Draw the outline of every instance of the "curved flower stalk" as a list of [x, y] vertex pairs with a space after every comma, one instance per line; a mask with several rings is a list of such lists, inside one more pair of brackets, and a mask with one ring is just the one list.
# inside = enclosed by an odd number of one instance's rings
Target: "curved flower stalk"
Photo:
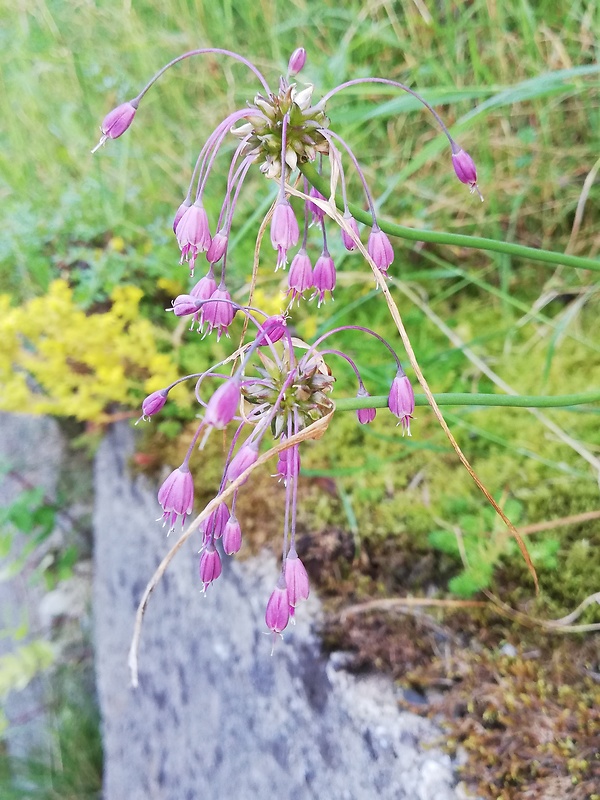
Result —
[[[242, 523], [236, 513], [238, 491], [259, 459], [261, 444], [271, 439], [273, 443], [295, 442], [298, 435], [313, 423], [328, 417], [334, 409], [333, 394], [335, 378], [325, 357], [341, 357], [352, 367], [358, 383], [357, 397], [368, 396], [358, 365], [351, 356], [337, 349], [323, 347], [324, 343], [341, 331], [351, 330], [374, 337], [384, 345], [397, 373], [390, 388], [390, 410], [397, 416], [408, 413], [401, 401], [412, 392], [397, 355], [390, 344], [374, 331], [360, 326], [344, 326], [328, 331], [311, 346], [291, 336], [284, 317], [269, 317], [259, 311], [227, 301], [224, 305], [245, 315], [255, 328], [255, 338], [242, 348], [241, 362], [231, 377], [219, 373], [220, 363], [203, 372], [178, 380], [195, 380], [196, 395], [203, 411], [200, 422], [182, 465], [171, 473], [159, 490], [158, 499], [172, 531], [176, 521], [191, 512], [193, 503], [193, 480], [190, 468], [196, 443], [202, 448], [210, 429], [225, 429], [233, 422], [238, 423], [223, 467], [219, 496], [228, 484], [238, 482], [229, 506], [223, 502], [217, 504], [201, 525], [202, 542], [199, 571], [203, 592], [221, 576], [221, 557], [215, 543], [221, 538], [224, 553], [229, 556], [238, 552], [242, 545]], [[267, 603], [265, 619], [267, 627], [273, 634], [281, 634], [295, 614], [296, 605], [309, 594], [308, 576], [296, 549], [296, 526], [299, 478], [301, 465], [300, 445], [295, 443], [280, 452], [275, 476], [283, 483], [285, 494], [281, 571], [277, 584]], [[158, 414], [167, 402], [170, 386], [149, 396], [142, 404], [145, 419]], [[206, 401], [202, 397], [213, 378], [222, 382]], [[357, 414], [361, 423], [371, 422], [375, 413], [373, 408]], [[198, 314], [196, 305], [186, 300], [176, 305], [177, 309], [187, 303], [187, 313]], [[401, 374], [403, 382], [401, 393], [396, 387]]]

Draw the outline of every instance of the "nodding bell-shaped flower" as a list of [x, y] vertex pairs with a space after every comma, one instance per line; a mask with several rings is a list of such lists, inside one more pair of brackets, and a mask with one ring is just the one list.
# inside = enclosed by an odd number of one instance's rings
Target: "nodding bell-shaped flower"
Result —
[[227, 248], [228, 240], [227, 236], [222, 231], [218, 231], [213, 238], [209, 247], [206, 253], [206, 258], [210, 264], [215, 264], [222, 258]]
[[201, 555], [199, 568], [200, 578], [203, 584], [203, 592], [206, 593], [208, 586], [220, 576], [222, 571], [222, 566], [220, 557], [218, 552], [215, 548], [213, 544], [209, 543], [203, 551]]
[[[354, 251], [357, 246], [355, 242], [346, 231], [342, 229], [341, 235], [343, 244], [346, 250], [350, 251]], [[357, 222], [349, 212], [345, 212], [343, 216], [344, 221], [348, 224], [357, 237], [359, 237], [359, 231]]]
[[173, 531], [178, 516], [181, 516], [183, 527], [185, 516], [191, 513], [193, 508], [194, 490], [193, 480], [186, 462], [173, 471], [164, 482], [158, 492], [158, 501], [163, 509], [163, 520], [169, 523], [169, 532]]
[[236, 312], [232, 305], [230, 294], [224, 286], [219, 286], [210, 297], [209, 301], [204, 304], [202, 308], [202, 320], [208, 324], [208, 333], [215, 329], [217, 330], [217, 341], [223, 334], [228, 335], [228, 329], [232, 322]]
[[307, 56], [306, 51], [303, 47], [299, 47], [294, 51], [290, 57], [288, 65], [288, 76], [294, 76], [304, 68]]
[[279, 201], [275, 207], [271, 223], [271, 240], [273, 248], [278, 251], [276, 270], [285, 267], [287, 263], [287, 251], [298, 243], [299, 235], [299, 227], [293, 210], [290, 203], [284, 199]]
[[[376, 408], [360, 408], [356, 411], [359, 423], [363, 424], [367, 424], [372, 422], [375, 418], [376, 414]], [[357, 397], [361, 398], [364, 397], [371, 397], [364, 387], [360, 387], [357, 393]]]
[[313, 275], [313, 285], [318, 297], [318, 307], [323, 302], [326, 291], [332, 292], [336, 284], [336, 271], [333, 260], [328, 252], [324, 250], [316, 262]]
[[273, 344], [279, 341], [285, 334], [287, 327], [286, 318], [282, 315], [276, 315], [266, 319], [262, 324], [259, 332], [256, 338], [257, 345], [260, 346], [268, 345], [269, 341]]
[[382, 273], [386, 274], [394, 259], [393, 249], [390, 241], [387, 235], [376, 225], [374, 225], [368, 239], [367, 251], [377, 267]]
[[222, 540], [224, 552], [228, 555], [232, 555], [236, 553], [241, 549], [242, 541], [241, 527], [237, 518], [233, 513], [229, 518], [225, 526], [223, 533]]
[[[309, 200], [306, 203], [308, 209], [312, 215], [312, 224], [315, 225], [319, 224], [324, 219], [325, 213], [318, 205]], [[325, 200], [324, 196], [314, 187], [310, 187], [309, 196], [321, 200]]]
[[455, 172], [460, 181], [470, 186], [470, 193], [477, 192], [483, 202], [483, 198], [477, 184], [477, 173], [475, 163], [469, 154], [461, 148], [452, 154], [452, 161]]
[[138, 105], [138, 101], [134, 100], [119, 105], [106, 115], [101, 125], [101, 131], [102, 135], [98, 143], [91, 152], [94, 153], [109, 139], [115, 139], [121, 136], [130, 126], [133, 122]]
[[397, 373], [391, 386], [388, 401], [388, 406], [390, 410], [399, 420], [398, 424], [402, 426], [403, 432], [410, 436], [410, 421], [414, 413], [415, 405], [415, 399], [413, 389], [409, 379], [400, 368]]
[[301, 248], [292, 260], [288, 275], [288, 292], [292, 297], [292, 301], [303, 295], [304, 292], [313, 287], [313, 271], [309, 256], [304, 248]]
[[227, 480], [232, 481], [236, 480], [239, 476], [255, 463], [258, 458], [258, 445], [254, 442], [252, 443], [243, 445], [231, 461], [227, 470]]
[[147, 420], [152, 416], [159, 412], [163, 408], [166, 403], [169, 390], [163, 389], [154, 392], [145, 398], [142, 404], [142, 413], [143, 411], [142, 419]]
[[194, 266], [198, 253], [207, 251], [211, 243], [211, 238], [207, 213], [201, 203], [197, 202], [185, 209], [175, 228], [175, 232], [181, 251], [181, 264], [185, 261], [189, 262], [191, 277], [194, 273]]
[[300, 600], [307, 599], [309, 595], [309, 579], [305, 568], [296, 551], [292, 546], [289, 551], [285, 560], [284, 569], [285, 580], [287, 588], [288, 602], [291, 607], [295, 608]]
[[276, 586], [269, 599], [266, 607], [265, 622], [270, 631], [275, 634], [281, 634], [288, 624], [290, 616], [288, 595], [284, 576], [281, 575]]
[[205, 544], [221, 537], [224, 531], [226, 523], [229, 517], [229, 510], [225, 502], [221, 502], [209, 515], [201, 525], [200, 529], [203, 535], [203, 543]]
[[212, 266], [208, 273], [197, 282], [190, 292], [190, 296], [196, 300], [202, 302], [201, 308], [196, 307], [196, 312], [194, 316], [194, 321], [198, 322], [198, 332], [202, 331], [204, 324], [204, 301], [208, 300], [217, 290], [217, 286], [212, 269]]
[[205, 423], [217, 429], [223, 429], [231, 422], [235, 415], [241, 400], [241, 384], [239, 378], [234, 376], [216, 390], [210, 399], [208, 403], [204, 419]]

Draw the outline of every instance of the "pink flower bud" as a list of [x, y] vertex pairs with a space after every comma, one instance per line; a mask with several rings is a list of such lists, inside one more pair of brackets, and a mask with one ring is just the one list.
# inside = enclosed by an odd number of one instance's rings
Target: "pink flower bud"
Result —
[[[354, 251], [357, 246], [354, 241], [346, 231], [342, 229], [342, 241], [347, 251]], [[345, 221], [350, 227], [356, 235], [359, 238], [359, 231], [357, 222], [349, 212], [345, 212], [343, 217]]]
[[459, 180], [464, 183], [470, 185], [470, 193], [477, 192], [483, 202], [483, 197], [477, 185], [477, 173], [475, 163], [469, 154], [465, 151], [461, 149], [452, 154], [452, 161], [455, 172]]
[[209, 263], [214, 264], [218, 262], [223, 256], [227, 248], [228, 240], [227, 236], [220, 231], [215, 234], [207, 251], [206, 256]]
[[[357, 412], [358, 421], [362, 424], [367, 424], [371, 422], [375, 419], [376, 413], [376, 408], [358, 408], [356, 414]], [[357, 397], [361, 398], [364, 397], [369, 397], [370, 395], [362, 386], [357, 393]]]
[[414, 392], [411, 384], [407, 376], [399, 369], [392, 383], [388, 400], [388, 406], [391, 412], [398, 418], [403, 430], [403, 434], [406, 433], [410, 436], [410, 420], [414, 412], [415, 404]]
[[180, 317], [183, 316], [187, 316], [198, 312], [199, 306], [199, 302], [197, 298], [191, 295], [184, 294], [177, 296], [173, 302], [173, 310], [176, 316]]
[[298, 243], [299, 235], [299, 229], [297, 221], [290, 203], [286, 200], [280, 200], [275, 207], [271, 223], [271, 240], [273, 248], [278, 251], [276, 270], [280, 268], [284, 268], [287, 263], [287, 251]]
[[233, 513], [229, 518], [225, 526], [222, 539], [224, 552], [228, 555], [232, 555], [236, 553], [241, 549], [242, 541], [241, 527], [237, 519]]
[[254, 443], [249, 443], [242, 446], [230, 463], [227, 472], [227, 478], [230, 482], [236, 480], [243, 472], [254, 464], [258, 457], [258, 446]]
[[336, 271], [333, 260], [327, 251], [323, 251], [321, 255], [316, 262], [313, 275], [313, 285], [318, 295], [318, 307], [323, 302], [326, 291], [332, 292], [335, 287], [336, 281]]
[[464, 183], [472, 186], [477, 183], [477, 175], [475, 163], [469, 154], [465, 151], [461, 149], [456, 153], [452, 153], [452, 161], [455, 172], [459, 180]]
[[370, 233], [368, 241], [367, 249], [370, 256], [379, 270], [385, 274], [394, 260], [394, 255], [392, 246], [388, 237], [379, 227], [375, 225]]
[[288, 294], [292, 294], [292, 301], [298, 297], [313, 286], [313, 271], [309, 256], [306, 251], [302, 248], [294, 257], [291, 263], [288, 278], [288, 283], [289, 289]]
[[258, 346], [263, 346], [268, 344], [269, 342], [273, 344], [280, 340], [285, 334], [287, 327], [285, 316], [280, 315], [276, 315], [266, 319], [262, 324], [260, 331], [257, 335], [256, 340]]
[[178, 516], [182, 517], [182, 527], [186, 515], [190, 514], [193, 508], [194, 488], [192, 477], [186, 462], [173, 471], [163, 483], [158, 493], [158, 501], [163, 509], [163, 518], [165, 522], [169, 521], [169, 533], [173, 530]]
[[302, 47], [298, 47], [292, 54], [289, 60], [288, 67], [288, 75], [294, 76], [304, 68], [306, 61], [306, 50]]
[[167, 400], [168, 392], [165, 388], [161, 390], [156, 391], [145, 398], [142, 404], [143, 419], [147, 419], [160, 411], [164, 406]]
[[300, 600], [309, 598], [309, 579], [305, 568], [296, 551], [292, 546], [285, 560], [284, 571], [286, 585], [289, 605], [294, 608]]
[[105, 117], [101, 125], [101, 129], [102, 135], [100, 141], [92, 151], [92, 153], [96, 152], [108, 139], [115, 139], [119, 137], [129, 128], [133, 121], [137, 108], [138, 103], [136, 100], [121, 104], [108, 113]]
[[203, 583], [203, 590], [205, 593], [209, 585], [221, 575], [222, 567], [221, 560], [218, 552], [215, 548], [213, 544], [208, 544], [202, 553], [200, 560], [200, 564], [199, 568], [200, 578]]
[[276, 587], [269, 598], [266, 609], [265, 620], [266, 624], [270, 631], [279, 634], [286, 628], [290, 618], [288, 595], [285, 580], [282, 574], [279, 579]]
[[217, 429], [222, 429], [226, 427], [235, 415], [240, 403], [241, 395], [240, 380], [234, 376], [216, 390], [210, 399], [207, 406], [205, 417], [205, 423]]

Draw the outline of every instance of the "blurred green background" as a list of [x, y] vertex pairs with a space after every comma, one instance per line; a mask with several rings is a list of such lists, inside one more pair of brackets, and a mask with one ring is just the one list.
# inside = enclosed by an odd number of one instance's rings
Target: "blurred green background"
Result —
[[[422, 92], [477, 162], [483, 205], [455, 180], [447, 144], [430, 117], [409, 98], [378, 88], [356, 87], [334, 98], [327, 109], [332, 126], [350, 143], [364, 167], [382, 218], [416, 227], [473, 234], [596, 258], [600, 247], [598, 1], [514, 0], [355, 2], [150, 2], [2, 0], [0, 120], [0, 293], [0, 337], [7, 345], [0, 359], [0, 408], [49, 412], [93, 424], [121, 411], [132, 413], [152, 385], [149, 361], [169, 376], [199, 370], [226, 353], [227, 345], [184, 337], [164, 308], [190, 284], [171, 231], [172, 215], [184, 196], [198, 150], [220, 118], [254, 96], [257, 82], [244, 66], [211, 55], [189, 60], [167, 73], [145, 98], [130, 131], [92, 157], [102, 118], [114, 106], [134, 96], [159, 67], [183, 51], [207, 45], [244, 53], [274, 84], [295, 46], [304, 45], [309, 58], [301, 79], [315, 84], [315, 97], [347, 79], [375, 75], [401, 80]], [[521, 559], [450, 450], [430, 411], [419, 409], [410, 440], [403, 440], [382, 411], [373, 426], [359, 428], [352, 413], [336, 415], [324, 446], [309, 448], [304, 463], [306, 505], [302, 520], [308, 530], [343, 526], [376, 565], [390, 546], [407, 554], [398, 575], [382, 570], [364, 585], [358, 577], [348, 593], [417, 591], [431, 584], [464, 598], [487, 586], [513, 602], [534, 594]], [[391, 283], [418, 358], [434, 391], [504, 391], [502, 381], [522, 394], [560, 394], [599, 388], [598, 273], [525, 261], [494, 253], [396, 241]], [[550, 521], [598, 509], [598, 407], [545, 411], [542, 419], [525, 410], [464, 407], [445, 414], [476, 470], [518, 525], [547, 522], [547, 530], [529, 540], [543, 592], [529, 610], [559, 617], [599, 587], [600, 567], [590, 555], [600, 542], [598, 520], [552, 528]], [[400, 346], [368, 268], [335, 240], [331, 248], [339, 271], [335, 302], [320, 309], [304, 304], [294, 319], [300, 334], [309, 340], [330, 326], [351, 323], [369, 325]], [[112, 326], [117, 296], [139, 305], [146, 351], [125, 323], [122, 360], [128, 383], [91, 397], [86, 387], [73, 408], [73, 365], [65, 358], [74, 339], [90, 350], [102, 316]], [[236, 213], [229, 282], [242, 298], [251, 270], [255, 232], [275, 191], [257, 172], [251, 172]], [[385, 394], [394, 370], [374, 343], [341, 335], [340, 346], [355, 353], [371, 394]], [[175, 450], [191, 412], [182, 393], [179, 405], [152, 429]], [[220, 208], [232, 140], [219, 160], [205, 202], [213, 226]], [[278, 308], [281, 286], [267, 245], [259, 279], [260, 298]], [[34, 352], [47, 367], [36, 375], [47, 405], [37, 403], [16, 378]], [[338, 364], [336, 396], [354, 395], [352, 374]], [[50, 284], [59, 277], [71, 289], [58, 301], [48, 302]], [[434, 554], [425, 578], [406, 566]], [[77, 787], [49, 797], [90, 797]], [[457, 531], [469, 557], [468, 568], [461, 562]], [[352, 198], [362, 203], [358, 180], [351, 178]], [[333, 481], [334, 491], [323, 496], [318, 481]], [[89, 367], [102, 380], [102, 362]]]

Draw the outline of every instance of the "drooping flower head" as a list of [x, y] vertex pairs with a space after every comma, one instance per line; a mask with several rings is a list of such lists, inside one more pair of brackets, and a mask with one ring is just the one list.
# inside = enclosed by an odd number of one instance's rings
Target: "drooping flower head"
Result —
[[178, 517], [181, 517], [182, 527], [186, 516], [190, 514], [193, 508], [194, 490], [193, 480], [188, 465], [184, 462], [181, 466], [174, 470], [163, 483], [158, 493], [158, 501], [163, 509], [163, 520], [169, 523], [169, 532], [173, 531]]
[[390, 410], [399, 420], [398, 424], [402, 426], [403, 433], [410, 435], [410, 421], [414, 413], [415, 403], [414, 391], [408, 378], [401, 369], [399, 369], [392, 383], [388, 400], [388, 405]]

